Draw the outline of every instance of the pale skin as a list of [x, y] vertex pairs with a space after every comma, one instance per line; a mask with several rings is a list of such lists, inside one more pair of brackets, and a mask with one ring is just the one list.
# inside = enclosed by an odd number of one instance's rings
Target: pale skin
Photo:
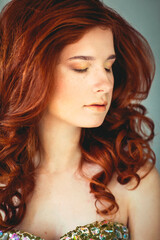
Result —
[[[56, 79], [53, 97], [39, 125], [39, 130], [43, 148], [41, 155], [41, 163], [37, 171], [36, 180], [36, 186], [32, 197], [29, 199], [27, 204], [28, 208], [24, 219], [17, 229], [27, 231], [48, 240], [57, 240], [64, 234], [78, 226], [111, 218], [99, 216], [96, 212], [94, 196], [89, 193], [89, 183], [81, 176], [77, 170], [80, 162], [81, 154], [79, 147], [79, 141], [82, 127], [99, 127], [103, 122], [104, 118], [107, 113], [111, 102], [114, 80], [112, 70], [112, 66], [115, 60], [115, 55], [112, 32], [108, 29], [103, 29], [96, 27], [87, 32], [77, 43], [66, 46], [61, 54], [60, 60], [55, 73]], [[148, 176], [143, 179], [138, 187], [131, 192], [127, 189], [134, 185], [134, 181], [127, 186], [120, 185], [116, 179], [115, 173], [108, 186], [108, 187], [115, 196], [120, 209], [115, 216], [110, 219], [113, 221], [119, 222], [129, 226], [131, 236], [131, 240], [158, 240], [159, 234], [160, 208], [159, 204], [160, 194], [159, 176], [157, 170], [153, 169]], [[84, 170], [90, 178], [95, 173], [99, 171], [99, 167], [94, 165], [90, 166], [85, 165]], [[148, 166], [148, 164], [138, 172], [142, 176]]]

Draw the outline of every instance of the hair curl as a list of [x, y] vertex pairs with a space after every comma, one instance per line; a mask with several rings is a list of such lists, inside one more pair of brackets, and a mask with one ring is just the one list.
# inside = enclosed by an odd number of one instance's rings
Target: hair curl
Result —
[[[68, 44], [73, 43], [80, 39], [86, 31], [96, 26], [100, 26], [111, 29], [113, 33], [115, 49], [117, 59], [113, 66], [113, 70], [115, 82], [111, 107], [102, 125], [98, 128], [82, 129], [80, 144], [82, 152], [81, 168], [84, 162], [99, 164], [103, 170], [90, 179], [91, 192], [95, 195], [96, 201], [102, 202], [104, 200], [111, 204], [102, 210], [97, 207], [97, 212], [101, 214], [110, 214], [118, 210], [118, 206], [113, 195], [106, 187], [115, 171], [118, 175], [118, 180], [122, 185], [127, 183], [135, 176], [138, 186], [140, 179], [136, 171], [148, 161], [152, 161], [152, 168], [155, 162], [155, 156], [149, 144], [154, 136], [154, 124], [146, 115], [146, 108], [139, 103], [147, 97], [154, 76], [155, 68], [154, 60], [151, 49], [143, 36], [139, 33], [114, 11], [97, 0], [40, 0], [36, 1], [30, 0], [12, 0], [3, 10], [0, 17], [0, 135], [0, 209], [4, 214], [0, 219], [0, 230], [10, 230], [21, 222], [25, 214], [27, 197], [33, 192], [35, 179], [35, 167], [32, 159], [39, 148], [39, 141], [37, 125], [49, 101], [53, 87], [54, 70], [61, 51]], [[13, 203], [15, 198], [18, 199], [17, 204]]]

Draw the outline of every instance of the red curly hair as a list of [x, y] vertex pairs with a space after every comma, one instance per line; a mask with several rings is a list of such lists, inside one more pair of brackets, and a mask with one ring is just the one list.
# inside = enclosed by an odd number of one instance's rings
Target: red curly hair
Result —
[[[111, 29], [114, 37], [115, 50], [117, 59], [113, 66], [113, 71], [115, 82], [111, 107], [102, 125], [98, 128], [82, 129], [80, 144], [82, 152], [81, 169], [84, 162], [99, 164], [103, 170], [90, 179], [90, 188], [96, 199], [96, 203], [105, 200], [111, 205], [101, 210], [97, 207], [97, 212], [101, 214], [110, 214], [118, 210], [116, 200], [110, 191], [106, 187], [115, 171], [118, 175], [117, 181], [125, 185], [135, 176], [138, 185], [140, 181], [137, 171], [149, 160], [154, 167], [155, 161], [155, 156], [149, 144], [154, 136], [154, 124], [146, 115], [146, 108], [139, 103], [147, 97], [154, 76], [155, 68], [154, 58], [147, 42], [142, 35], [138, 32], [113, 10], [106, 6], [98, 0], [12, 0], [3, 10], [0, 16], [0, 184], [0, 211], [4, 213], [0, 218], [0, 230], [10, 230], [20, 223], [24, 216], [26, 208], [26, 201], [30, 194], [34, 191], [35, 175], [36, 168], [33, 161], [36, 152], [40, 150], [40, 143], [37, 126], [48, 104], [53, 88], [54, 71], [61, 52], [64, 47], [79, 40], [87, 31], [96, 26], [104, 27]], [[15, 205], [14, 198], [18, 200]]]

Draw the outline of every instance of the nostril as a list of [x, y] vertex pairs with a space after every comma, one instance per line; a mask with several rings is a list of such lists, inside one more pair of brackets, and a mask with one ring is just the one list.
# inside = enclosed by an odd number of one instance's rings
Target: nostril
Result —
[[113, 84], [114, 86], [113, 82], [110, 82], [106, 81], [108, 82], [104, 81], [106, 82], [101, 83], [103, 82], [100, 83], [100, 82], [93, 86], [93, 90], [94, 92], [98, 92], [107, 93], [112, 91], [113, 89]]
[[104, 92], [104, 90], [99, 90], [101, 89], [97, 90], [97, 92]]

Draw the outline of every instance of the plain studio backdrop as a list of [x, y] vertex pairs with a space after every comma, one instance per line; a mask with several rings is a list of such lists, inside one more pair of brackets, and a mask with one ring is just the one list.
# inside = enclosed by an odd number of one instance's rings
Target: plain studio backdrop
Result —
[[[157, 161], [156, 165], [160, 173], [160, 26], [159, 28], [160, 20], [160, 0], [133, 0], [102, 0], [105, 4], [114, 9], [123, 17], [145, 37], [149, 43], [153, 51], [155, 57], [156, 63], [156, 73], [154, 81], [148, 98], [143, 103], [146, 107], [148, 111], [148, 116], [152, 118], [155, 124], [155, 133], [156, 135], [152, 144], [153, 149], [155, 152], [157, 157]], [[10, 0], [0, 0], [0, 11], [3, 7]]]

